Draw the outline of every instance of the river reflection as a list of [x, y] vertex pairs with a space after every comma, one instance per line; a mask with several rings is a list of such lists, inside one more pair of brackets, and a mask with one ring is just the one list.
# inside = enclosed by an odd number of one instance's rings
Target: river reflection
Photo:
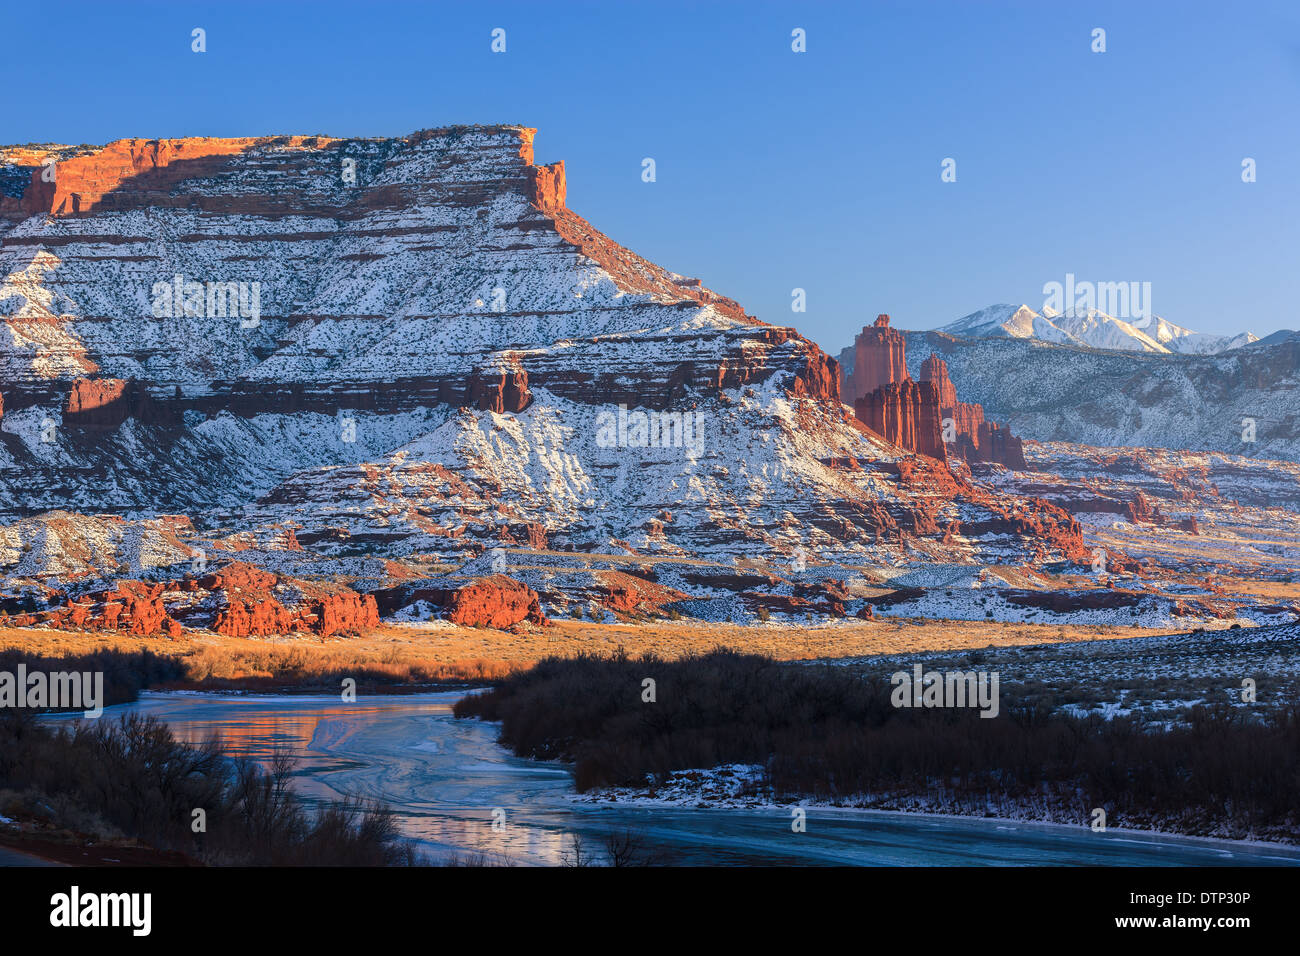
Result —
[[266, 762], [278, 747], [295, 756], [295, 790], [307, 801], [335, 800], [347, 794], [382, 799], [395, 809], [403, 831], [432, 859], [479, 853], [516, 864], [558, 865], [571, 858], [575, 833], [599, 857], [599, 844], [611, 830], [635, 829], [664, 861], [687, 865], [1016, 865], [1300, 865], [1300, 850], [1117, 832], [1095, 834], [1083, 828], [854, 811], [809, 810], [806, 833], [791, 832], [789, 811], [600, 807], [571, 803], [572, 779], [566, 767], [516, 758], [495, 744], [497, 726], [474, 720], [455, 720], [450, 707], [465, 691], [369, 698], [347, 705], [335, 697], [271, 697], [145, 693], [137, 703], [105, 709], [106, 718], [130, 711], [158, 716], [183, 740], [199, 743], [217, 734], [232, 752]]

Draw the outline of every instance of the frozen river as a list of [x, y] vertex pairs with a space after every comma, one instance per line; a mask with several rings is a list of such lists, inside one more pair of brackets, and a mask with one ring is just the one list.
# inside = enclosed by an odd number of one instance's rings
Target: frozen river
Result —
[[156, 715], [185, 740], [198, 742], [218, 733], [233, 752], [264, 759], [278, 745], [296, 756], [296, 791], [308, 800], [334, 799], [350, 794], [382, 799], [396, 810], [403, 831], [431, 857], [482, 852], [520, 864], [559, 864], [572, 849], [572, 834], [580, 834], [588, 850], [596, 849], [609, 831], [632, 828], [669, 863], [725, 865], [1300, 865], [1300, 850], [1113, 831], [1101, 835], [1079, 827], [864, 811], [808, 809], [806, 833], [792, 833], [790, 811], [608, 807], [569, 802], [572, 780], [566, 767], [516, 758], [496, 744], [497, 725], [453, 718], [450, 707], [464, 691], [406, 696], [380, 696], [345, 705], [336, 697], [271, 697], [145, 693], [137, 703], [106, 708], [106, 719], [127, 711]]

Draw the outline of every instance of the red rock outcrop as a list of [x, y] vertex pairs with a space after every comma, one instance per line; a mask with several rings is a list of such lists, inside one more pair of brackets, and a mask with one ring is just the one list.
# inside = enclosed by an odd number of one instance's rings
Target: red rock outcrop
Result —
[[162, 409], [134, 379], [100, 378], [84, 378], [74, 380], [63, 410], [63, 423], [66, 427], [98, 431], [115, 429], [130, 417], [149, 423], [174, 420], [178, 409]]
[[[1139, 490], [1132, 499], [1127, 500], [1101, 495], [1079, 496], [1080, 495], [1057, 496], [1060, 504], [1072, 514], [1087, 513], [1110, 513], [1124, 516], [1129, 521], [1135, 523], [1161, 523], [1162, 517], [1158, 509], [1153, 509], [1148, 498]], [[1033, 488], [1046, 486], [1029, 486]]]
[[553, 164], [544, 166], [530, 166], [529, 171], [534, 192], [534, 202], [542, 212], [554, 215], [565, 207], [567, 192], [567, 186], [564, 161], [559, 161]]
[[329, 594], [310, 602], [305, 610], [296, 616], [297, 623], [324, 637], [336, 634], [355, 634], [379, 625], [378, 607], [375, 598], [368, 594], [363, 595], [348, 591]]
[[372, 595], [382, 613], [389, 614], [418, 602], [424, 602], [437, 608], [445, 620], [467, 626], [509, 629], [526, 622], [542, 625], [548, 623], [541, 607], [539, 596], [530, 587], [502, 574], [493, 574], [455, 586], [441, 586], [437, 581], [404, 584], [377, 591]]
[[[193, 583], [194, 587], [212, 592], [225, 606], [218, 610], [209, 629], [226, 636], [254, 636], [302, 632], [313, 633], [325, 637], [337, 634], [355, 634], [379, 624], [378, 606], [373, 595], [360, 594], [341, 586], [324, 586], [288, 579], [237, 560]], [[281, 599], [291, 595], [302, 598], [287, 608]]]
[[966, 403], [958, 400], [955, 387], [949, 376], [947, 365], [937, 354], [933, 353], [922, 364], [919, 375], [919, 382], [933, 382], [938, 390], [942, 417], [953, 421], [955, 434], [968, 436], [973, 442], [977, 442], [978, 428], [984, 421], [983, 407], [977, 403]]
[[1022, 440], [1012, 434], [1009, 430], [993, 422], [981, 422], [978, 431], [978, 443], [976, 447], [976, 456], [979, 461], [1000, 464], [1015, 470], [1026, 470], [1028, 466], [1024, 457]]
[[639, 575], [616, 571], [606, 570], [595, 572], [596, 585], [594, 596], [600, 605], [621, 617], [661, 612], [667, 607], [679, 601], [688, 600], [689, 594]]
[[548, 545], [548, 540], [545, 526], [538, 522], [526, 522], [518, 524], [503, 526], [500, 533], [500, 539], [503, 544], [523, 545], [536, 550], [545, 550]]
[[[191, 196], [171, 196], [171, 188], [184, 180], [215, 175], [225, 166], [229, 158], [260, 144], [272, 142], [273, 138], [223, 138], [193, 137], [161, 140], [127, 139], [112, 142], [97, 150], [70, 156], [55, 163], [53, 182], [47, 181], [44, 164], [33, 169], [30, 187], [25, 190], [21, 203], [23, 215], [49, 214], [55, 216], [82, 215], [97, 209], [124, 209], [147, 205], [177, 206], [190, 204]], [[287, 145], [315, 145], [318, 149], [335, 141], [314, 137], [279, 137]]]
[[1133, 500], [1125, 503], [1125, 512], [1127, 519], [1135, 523], [1140, 522], [1152, 523], [1156, 521], [1159, 517], [1158, 511], [1153, 511], [1150, 501], [1142, 491], [1138, 489]]
[[868, 395], [856, 400], [854, 406], [855, 415], [859, 421], [888, 441], [904, 449], [940, 460], [946, 460], [945, 446], [942, 440], [938, 391], [932, 383], [917, 383], [909, 378], [880, 386]]
[[675, 275], [619, 245], [565, 205], [567, 188], [564, 162], [559, 162], [546, 166], [534, 166], [532, 142], [536, 129], [527, 128], [519, 131], [522, 141], [520, 156], [528, 165], [526, 172], [533, 206], [553, 220], [549, 223], [561, 237], [578, 251], [599, 264], [622, 286], [648, 293], [664, 295], [710, 305], [724, 315], [758, 325], [758, 320], [746, 314], [739, 302], [708, 289], [698, 280]]
[[80, 379], [74, 382], [64, 412], [65, 423], [92, 428], [115, 428], [128, 418], [128, 384], [127, 380], [111, 379]]
[[748, 348], [743, 354], [724, 359], [706, 384], [718, 390], [735, 389], [768, 376], [788, 344], [794, 352], [794, 377], [789, 391], [793, 396], [813, 398], [838, 407], [841, 401], [840, 382], [840, 364], [814, 344], [803, 338], [793, 329], [786, 327], [764, 328], [754, 336], [762, 346]]
[[226, 608], [219, 611], [210, 627], [214, 632], [227, 636], [263, 636], [288, 633], [294, 630], [292, 614], [274, 598], [268, 597], [264, 599], [239, 600], [231, 598]]
[[526, 621], [536, 624], [546, 624], [538, 595], [526, 585], [503, 575], [492, 575], [457, 588], [430, 592], [434, 602], [443, 608], [446, 619], [456, 624], [507, 629]]
[[485, 411], [491, 411], [499, 414], [521, 412], [531, 403], [532, 397], [528, 387], [528, 375], [524, 369], [503, 371], [494, 375], [478, 373], [471, 377], [467, 392], [467, 404]]
[[170, 617], [162, 599], [166, 585], [131, 581], [120, 581], [115, 588], [82, 595], [45, 616], [41, 623], [63, 629], [94, 631], [118, 631], [140, 636], [178, 636], [182, 631], [181, 625]]

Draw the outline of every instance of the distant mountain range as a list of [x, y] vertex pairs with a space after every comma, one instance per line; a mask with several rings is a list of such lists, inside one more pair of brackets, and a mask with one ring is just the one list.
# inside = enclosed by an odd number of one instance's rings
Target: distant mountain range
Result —
[[938, 330], [942, 332], [963, 337], [1033, 339], [1047, 343], [1113, 350], [1206, 355], [1244, 346], [1260, 340], [1249, 331], [1233, 336], [1199, 333], [1175, 324], [1160, 316], [1123, 320], [1096, 309], [1064, 314], [1047, 307], [1037, 312], [1026, 305], [996, 304], [972, 313]]
[[[1071, 316], [1021, 305], [992, 305], [934, 331], [905, 331], [907, 374], [923, 379], [922, 365], [932, 353], [944, 361], [961, 400], [982, 405], [985, 417], [1007, 424], [1016, 435], [1041, 441], [1065, 441], [1105, 447], [1121, 446], [1216, 451], [1256, 458], [1300, 461], [1300, 331], [1282, 330], [1260, 339], [1249, 333], [1225, 337], [1194, 332], [1157, 317], [1129, 322], [1095, 310]], [[851, 345], [837, 355], [844, 373], [852, 374], [856, 356]]]

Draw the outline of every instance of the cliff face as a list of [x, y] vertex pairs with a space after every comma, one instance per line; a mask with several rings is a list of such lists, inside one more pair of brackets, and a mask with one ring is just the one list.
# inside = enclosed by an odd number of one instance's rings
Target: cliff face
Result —
[[[533, 165], [533, 130], [517, 126], [426, 130], [401, 139], [347, 140], [300, 136], [245, 139], [123, 140], [91, 152], [58, 147], [29, 153], [0, 150], [18, 217], [0, 236], [0, 301], [8, 334], [0, 345], [0, 396], [23, 440], [44, 428], [58, 447], [73, 448], [128, 421], [165, 430], [140, 449], [101, 443], [95, 467], [106, 479], [97, 483], [75, 460], [57, 461], [9, 442], [11, 478], [27, 480], [35, 495], [0, 503], [17, 512], [72, 503], [39, 496], [42, 485], [63, 485], [62, 468], [81, 476], [72, 487], [107, 508], [137, 506], [187, 470], [181, 505], [231, 504], [307, 465], [356, 461], [356, 450], [386, 451], [463, 406], [501, 413], [523, 411], [538, 392], [586, 406], [609, 404], [656, 410], [677, 409], [735, 387], [774, 384], [800, 397], [838, 403], [837, 363], [792, 330], [763, 325], [732, 300], [631, 253], [567, 208], [564, 165]], [[290, 430], [233, 450], [222, 431], [256, 431], [273, 416], [289, 416]], [[153, 472], [163, 480], [129, 493], [119, 473]], [[357, 423], [354, 440], [319, 443], [317, 432], [343, 432], [345, 418]], [[217, 463], [190, 470], [184, 462], [205, 457]], [[57, 159], [51, 183], [44, 162]]]
[[941, 435], [939, 393], [932, 382], [919, 383], [909, 378], [900, 381], [881, 385], [868, 395], [856, 400], [854, 406], [856, 418], [892, 444], [941, 460], [947, 458]]
[[975, 460], [1003, 465], [1014, 470], [1024, 470], [1028, 467], [1024, 456], [1022, 440], [1011, 434], [1010, 430], [993, 422], [981, 422], [978, 427], [978, 442], [974, 451]]
[[1023, 470], [1028, 467], [1024, 457], [1022, 441], [996, 422], [986, 422], [982, 406], [976, 403], [967, 403], [959, 401], [946, 364], [937, 354], [932, 353], [920, 366], [919, 381], [933, 382], [938, 390], [942, 418], [952, 423], [955, 440], [951, 443], [956, 454], [970, 462], [996, 463], [1012, 469]]
[[956, 433], [977, 441], [979, 427], [984, 421], [983, 409], [979, 404], [962, 402], [958, 400], [955, 386], [950, 379], [946, 363], [936, 355], [932, 354], [921, 366], [918, 378], [919, 382], [931, 382], [936, 386], [942, 419], [951, 419]]
[[946, 456], [941, 434], [941, 391], [927, 382], [922, 388], [908, 376], [905, 353], [905, 342], [901, 333], [889, 326], [889, 316], [881, 313], [872, 326], [864, 327], [854, 341], [852, 368], [842, 372], [846, 400], [851, 402], [857, 419], [891, 442], [909, 450], [943, 460]]

